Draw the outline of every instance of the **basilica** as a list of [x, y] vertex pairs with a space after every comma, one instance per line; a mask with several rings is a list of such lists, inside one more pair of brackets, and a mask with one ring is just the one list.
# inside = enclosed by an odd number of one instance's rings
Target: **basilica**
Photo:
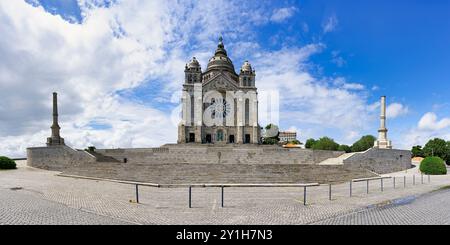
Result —
[[221, 37], [214, 55], [210, 60], [204, 73], [200, 64], [195, 57], [185, 66], [185, 81], [183, 85], [182, 97], [181, 101], [182, 107], [182, 119], [178, 128], [178, 144], [186, 143], [213, 144], [219, 145], [224, 144], [256, 144], [260, 143], [260, 127], [258, 123], [258, 105], [257, 90], [255, 82], [256, 74], [248, 60], [241, 67], [239, 74], [236, 73], [233, 63], [229, 57], [223, 43], [223, 39]]

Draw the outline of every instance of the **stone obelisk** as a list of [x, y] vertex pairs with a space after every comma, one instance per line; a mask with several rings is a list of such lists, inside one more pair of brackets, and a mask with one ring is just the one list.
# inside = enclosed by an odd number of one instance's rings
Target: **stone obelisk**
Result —
[[378, 135], [378, 139], [375, 143], [374, 147], [376, 148], [383, 149], [392, 149], [392, 145], [391, 141], [388, 140], [387, 135], [388, 130], [386, 127], [386, 96], [382, 96], [381, 99], [381, 106], [380, 125], [380, 129], [378, 130], [379, 134]]
[[57, 94], [55, 91], [53, 94], [53, 123], [51, 127], [51, 131], [52, 131], [51, 137], [47, 138], [47, 146], [51, 146], [64, 145], [64, 139], [60, 137], [60, 127], [58, 123], [58, 113], [57, 98]]

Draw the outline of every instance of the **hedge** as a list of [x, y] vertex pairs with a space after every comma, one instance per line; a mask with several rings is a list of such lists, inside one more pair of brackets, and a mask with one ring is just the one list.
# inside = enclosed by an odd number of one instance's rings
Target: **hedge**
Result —
[[420, 171], [425, 174], [434, 175], [443, 175], [447, 174], [447, 171], [446, 166], [444, 162], [441, 158], [437, 157], [427, 157], [421, 162], [420, 167]]
[[0, 169], [16, 169], [16, 165], [15, 161], [14, 161], [11, 159], [7, 157], [1, 156], [0, 157]]

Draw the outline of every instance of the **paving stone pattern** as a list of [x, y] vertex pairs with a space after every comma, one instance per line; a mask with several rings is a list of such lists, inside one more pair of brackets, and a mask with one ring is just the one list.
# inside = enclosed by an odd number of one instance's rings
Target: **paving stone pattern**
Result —
[[[225, 208], [220, 208], [221, 196], [220, 188], [194, 188], [192, 192], [192, 208], [188, 208], [188, 188], [162, 188], [140, 187], [140, 205], [129, 201], [135, 199], [135, 186], [110, 182], [68, 178], [55, 176], [60, 173], [30, 168], [19, 164], [19, 170], [0, 171], [0, 224], [17, 224], [21, 223], [34, 224], [85, 224], [89, 222], [105, 224], [115, 224], [125, 222], [136, 224], [262, 224], [309, 224], [366, 210], [368, 206], [408, 196], [424, 194], [450, 184], [450, 176], [433, 176], [430, 183], [422, 183], [416, 169], [390, 174], [397, 177], [397, 188], [393, 188], [392, 180], [385, 180], [383, 193], [379, 181], [371, 181], [369, 194], [366, 194], [366, 182], [353, 183], [353, 197], [349, 198], [349, 183], [332, 185], [332, 201], [328, 200], [328, 185], [313, 187], [307, 190], [307, 206], [303, 206], [303, 188], [225, 188]], [[11, 219], [10, 209], [18, 206], [17, 214]], [[402, 180], [403, 175], [407, 175], [407, 186], [403, 189]], [[416, 185], [412, 184], [412, 174], [416, 174]], [[16, 187], [22, 188], [15, 191], [10, 190]], [[411, 217], [423, 217], [419, 214]], [[439, 212], [438, 208], [432, 212]], [[398, 214], [403, 215], [401, 210]]]
[[66, 205], [36, 197], [36, 196], [27, 194], [19, 190], [8, 190], [0, 189], [0, 225], [8, 224], [9, 225], [99, 225], [103, 224], [118, 225], [131, 224], [131, 223], [108, 217], [103, 216], [90, 212], [68, 207]]
[[430, 193], [419, 197], [413, 196], [400, 199], [388, 204], [374, 207], [344, 215], [328, 219], [316, 223], [314, 224], [327, 225], [450, 225], [450, 190], [443, 190], [436, 192]]

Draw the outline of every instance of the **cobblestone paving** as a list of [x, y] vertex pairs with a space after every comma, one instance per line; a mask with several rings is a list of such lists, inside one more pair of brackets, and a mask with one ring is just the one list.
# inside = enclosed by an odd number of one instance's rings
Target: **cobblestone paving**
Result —
[[[193, 208], [188, 209], [188, 188], [162, 188], [140, 187], [140, 205], [129, 201], [135, 199], [135, 186], [109, 182], [60, 177], [56, 176], [57, 172], [46, 171], [25, 167], [22, 162], [18, 170], [8, 171], [0, 171], [0, 203], [6, 203], [1, 207], [13, 205], [4, 201], [9, 198], [3, 191], [12, 192], [9, 188], [20, 187], [24, 189], [16, 191], [22, 195], [48, 202], [58, 206], [62, 205], [73, 210], [81, 210], [104, 217], [110, 217], [112, 221], [99, 219], [100, 223], [108, 224], [120, 220], [140, 224], [307, 224], [330, 218], [344, 215], [361, 210], [365, 210], [367, 206], [407, 196], [422, 194], [450, 184], [450, 176], [433, 176], [430, 184], [425, 177], [423, 185], [416, 169], [393, 174], [396, 178], [396, 188], [394, 189], [392, 180], [385, 180], [384, 185], [384, 191], [381, 192], [379, 181], [370, 181], [369, 194], [366, 194], [366, 183], [353, 183], [353, 196], [349, 198], [349, 183], [334, 185], [332, 189], [332, 201], [328, 200], [328, 186], [313, 187], [308, 189], [307, 207], [303, 205], [303, 188], [225, 188], [225, 208], [220, 207], [221, 197], [220, 188], [195, 188], [192, 192], [192, 202]], [[61, 223], [84, 223], [70, 218], [61, 218]], [[403, 175], [407, 176], [406, 188], [403, 187]], [[412, 174], [416, 174], [416, 186], [412, 182]], [[5, 209], [0, 209], [0, 217], [4, 216]]]
[[11, 225], [24, 225], [28, 224], [33, 225], [74, 225], [79, 224], [83, 225], [118, 224], [128, 224], [130, 223], [115, 219], [68, 207], [64, 205], [42, 199], [22, 193], [18, 190], [0, 190], [0, 225], [8, 224]]
[[403, 198], [404, 199], [395, 200], [391, 203], [377, 207], [368, 208], [368, 209], [329, 219], [324, 220], [314, 224], [327, 225], [450, 225], [450, 190], [443, 190], [421, 196], [416, 198], [415, 196]]

